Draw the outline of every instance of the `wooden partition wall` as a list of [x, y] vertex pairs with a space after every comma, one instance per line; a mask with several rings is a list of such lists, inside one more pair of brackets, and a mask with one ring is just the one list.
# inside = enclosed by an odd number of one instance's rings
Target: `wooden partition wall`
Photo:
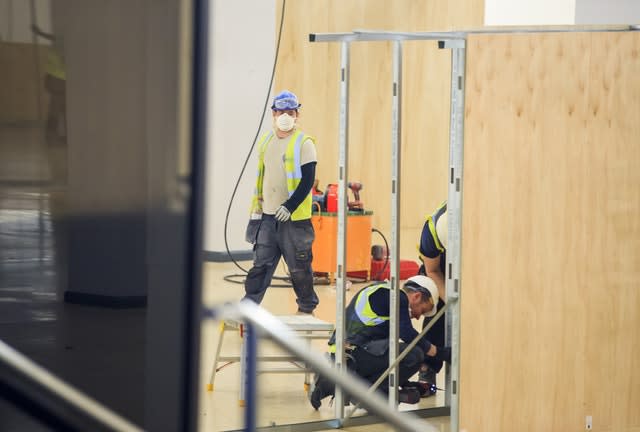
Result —
[[593, 418], [593, 431], [632, 432], [640, 428], [640, 32], [616, 33], [573, 33], [474, 35], [468, 38], [464, 170], [461, 332], [460, 427], [470, 432], [518, 431], [585, 431], [587, 415]]
[[[317, 138], [318, 163], [317, 174], [322, 190], [329, 183], [338, 183], [338, 146], [340, 43], [309, 43], [308, 33], [350, 32], [357, 29], [407, 31], [438, 31], [482, 26], [484, 13], [484, 0], [452, 0], [439, 2], [425, 0], [287, 0], [283, 32], [274, 90], [287, 88], [298, 94], [302, 105], [300, 124], [303, 129]], [[401, 227], [420, 229], [426, 214], [430, 214], [447, 195], [447, 184], [450, 82], [450, 50], [438, 50], [436, 42], [409, 42], [404, 45], [403, 58], [402, 190]], [[388, 42], [351, 43], [350, 117], [349, 122], [349, 181], [362, 181], [364, 186], [361, 196], [366, 208], [374, 212], [373, 225], [387, 235], [390, 231], [391, 160], [392, 45]], [[280, 11], [278, 7], [276, 25], [279, 25]], [[413, 244], [417, 239], [406, 239]]]
[[[522, 431], [583, 431], [587, 415], [592, 417], [593, 431], [640, 432], [640, 49], [640, 33], [475, 34], [468, 37], [465, 122], [460, 384], [460, 427], [467, 432]], [[339, 44], [308, 43], [308, 33], [349, 32], [355, 29], [413, 31], [455, 30], [482, 26], [484, 2], [452, 1], [288, 0], [275, 88], [295, 91], [303, 103], [301, 127], [317, 137], [319, 185], [337, 181]], [[404, 43], [401, 229], [416, 228], [447, 192], [450, 54], [425, 41]], [[391, 105], [391, 43], [368, 43], [351, 45], [349, 180], [361, 180], [365, 186], [362, 194], [367, 208], [374, 211], [374, 227], [389, 229]]]

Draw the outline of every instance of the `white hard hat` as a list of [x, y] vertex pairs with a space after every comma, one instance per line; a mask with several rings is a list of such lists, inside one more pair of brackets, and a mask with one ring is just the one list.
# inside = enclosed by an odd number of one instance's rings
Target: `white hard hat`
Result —
[[447, 247], [448, 225], [447, 227], [447, 211], [445, 211], [438, 219], [436, 222], [436, 232], [439, 240], [442, 246], [446, 249]]
[[429, 317], [434, 316], [437, 312], [437, 308], [439, 297], [438, 289], [434, 281], [430, 278], [426, 276], [422, 275], [415, 275], [417, 276], [410, 277], [405, 283], [404, 287], [414, 291], [425, 292], [429, 294], [433, 300], [434, 306], [431, 310], [425, 313], [424, 316]]

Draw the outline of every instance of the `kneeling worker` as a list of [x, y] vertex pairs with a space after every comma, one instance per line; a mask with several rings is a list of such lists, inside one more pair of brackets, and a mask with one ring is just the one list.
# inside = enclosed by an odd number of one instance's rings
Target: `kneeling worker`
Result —
[[[354, 295], [346, 309], [345, 316], [345, 347], [348, 359], [348, 368], [359, 376], [372, 384], [376, 382], [389, 366], [389, 357], [388, 353], [389, 341], [390, 298], [391, 292], [387, 282], [368, 285]], [[399, 336], [402, 341], [399, 345], [399, 352], [403, 352], [407, 345], [413, 341], [419, 334], [413, 327], [411, 319], [418, 319], [423, 315], [431, 317], [437, 313], [438, 290], [434, 281], [427, 276], [419, 275], [408, 279], [399, 292]], [[398, 365], [398, 382], [401, 388], [399, 395], [399, 402], [417, 403], [420, 397], [418, 390], [408, 382], [410, 378], [417, 373], [425, 357], [439, 357], [438, 348], [423, 338]], [[310, 402], [315, 409], [319, 408], [322, 398], [334, 395], [334, 384], [320, 375], [316, 381], [314, 390], [310, 395]], [[385, 394], [388, 394], [388, 379], [384, 379], [378, 389]], [[335, 352], [335, 331], [329, 340], [330, 352]]]

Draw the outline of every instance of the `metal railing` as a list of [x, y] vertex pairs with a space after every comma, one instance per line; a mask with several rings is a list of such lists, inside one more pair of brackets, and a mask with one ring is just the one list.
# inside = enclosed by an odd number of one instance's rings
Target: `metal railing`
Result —
[[[254, 303], [249, 301], [245, 301], [238, 303], [231, 303], [211, 308], [206, 310], [206, 317], [217, 320], [231, 319], [244, 322], [249, 330], [244, 343], [248, 344], [247, 351], [247, 373], [251, 374], [255, 369], [257, 335], [269, 338], [279, 346], [290, 353], [295, 355], [317, 372], [350, 394], [357, 394], [360, 404], [383, 420], [394, 426], [396, 430], [412, 432], [425, 432], [438, 430], [409, 412], [400, 412], [389, 407], [387, 400], [377, 394], [369, 393], [369, 385], [349, 372], [337, 369], [323, 354], [310, 350], [307, 344], [279, 319]], [[256, 407], [257, 401], [254, 379], [246, 379], [245, 402], [246, 411], [245, 420], [245, 430], [255, 430]], [[344, 426], [338, 423], [338, 427]]]
[[0, 340], [0, 398], [5, 398], [29, 416], [37, 419], [55, 430], [74, 431], [94, 431], [143, 432], [140, 428], [69, 385], [12, 348]]

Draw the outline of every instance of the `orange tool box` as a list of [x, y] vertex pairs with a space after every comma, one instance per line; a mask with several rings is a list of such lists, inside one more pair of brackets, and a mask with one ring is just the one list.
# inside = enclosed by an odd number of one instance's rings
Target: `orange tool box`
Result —
[[[371, 232], [372, 224], [371, 220], [373, 212], [367, 211], [363, 212], [348, 212], [347, 217], [346, 250], [346, 271], [363, 271], [368, 273], [371, 265]], [[313, 255], [313, 261], [312, 265], [314, 272], [328, 273], [332, 284], [337, 266], [337, 232], [338, 222], [337, 213], [329, 213], [323, 212], [312, 215], [312, 222], [315, 232], [315, 238], [312, 249]]]

